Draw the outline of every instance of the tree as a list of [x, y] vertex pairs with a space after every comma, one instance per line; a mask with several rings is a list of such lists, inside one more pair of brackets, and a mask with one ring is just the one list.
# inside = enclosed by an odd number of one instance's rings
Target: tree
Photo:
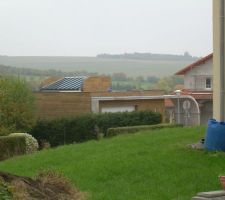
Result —
[[148, 76], [147, 78], [147, 82], [154, 84], [155, 83], [159, 81], [159, 78], [155, 76]]
[[192, 57], [189, 52], [185, 51], [187, 52], [184, 52], [184, 57], [187, 58], [191, 58]]
[[156, 84], [155, 87], [155, 89], [159, 89], [164, 90], [168, 93], [169, 93], [175, 90], [176, 86], [176, 85], [180, 84], [178, 85], [183, 85], [183, 81], [184, 81], [182, 77], [172, 76], [168, 76], [170, 77], [165, 77], [160, 79]]
[[145, 80], [143, 76], [138, 76], [137, 78], [136, 76], [136, 81], [139, 82], [144, 82]]
[[127, 81], [127, 77], [125, 73], [115, 73], [112, 75], [112, 79], [115, 81]]
[[33, 124], [35, 120], [34, 115], [34, 97], [31, 90], [28, 86], [25, 81], [19, 78], [5, 77], [1, 77], [0, 80], [0, 134], [2, 135], [6, 135], [12, 132], [25, 132], [29, 130]]

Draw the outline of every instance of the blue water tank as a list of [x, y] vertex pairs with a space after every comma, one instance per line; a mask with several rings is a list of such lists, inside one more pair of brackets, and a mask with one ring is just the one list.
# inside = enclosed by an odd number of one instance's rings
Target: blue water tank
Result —
[[208, 126], [205, 139], [204, 148], [208, 150], [219, 151], [225, 151], [225, 122], [218, 122], [214, 119], [210, 119], [208, 122]]

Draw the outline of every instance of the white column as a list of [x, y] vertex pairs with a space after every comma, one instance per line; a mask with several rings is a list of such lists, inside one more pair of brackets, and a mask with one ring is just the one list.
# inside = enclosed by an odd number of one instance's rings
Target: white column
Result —
[[225, 95], [224, 93], [225, 83], [224, 79], [225, 75], [225, 69], [224, 62], [225, 64], [224, 55], [224, 39], [225, 37], [224, 32], [225, 34], [224, 26], [225, 28], [224, 19], [224, 0], [213, 0], [213, 77], [214, 75], [213, 82], [213, 116], [216, 120], [221, 121], [225, 121]]

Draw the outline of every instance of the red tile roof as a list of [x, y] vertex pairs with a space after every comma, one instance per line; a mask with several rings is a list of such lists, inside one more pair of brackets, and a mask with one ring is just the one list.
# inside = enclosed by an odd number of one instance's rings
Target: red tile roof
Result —
[[[213, 98], [213, 91], [197, 91], [184, 89], [184, 90], [181, 91], [181, 95], [189, 95], [193, 97], [197, 100], [212, 100]], [[165, 107], [168, 108], [174, 107], [174, 105], [171, 99], [165, 99]], [[175, 94], [174, 92], [173, 94]]]
[[181, 95], [188, 95], [193, 96], [196, 100], [201, 99], [211, 99], [209, 100], [213, 99], [213, 92], [212, 90], [208, 91], [204, 90], [205, 91], [202, 91], [198, 90], [200, 91], [192, 90], [184, 89], [181, 91]]
[[183, 95], [188, 95], [192, 96], [197, 100], [201, 100], [199, 99], [204, 100], [202, 99], [207, 100], [212, 100], [213, 98], [213, 91], [198, 91], [188, 90], [184, 90], [180, 93]]
[[205, 63], [207, 61], [213, 58], [213, 53], [212, 53], [208, 55], [193, 63], [187, 66], [176, 73], [175, 75], [183, 75], [190, 70], [200, 65]]

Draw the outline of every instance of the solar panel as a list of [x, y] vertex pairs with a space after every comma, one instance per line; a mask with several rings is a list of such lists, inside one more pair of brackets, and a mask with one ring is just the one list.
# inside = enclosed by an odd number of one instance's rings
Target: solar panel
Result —
[[84, 76], [79, 76], [75, 77], [65, 77], [53, 83], [42, 88], [42, 90], [78, 90], [78, 91], [82, 89], [83, 84], [84, 80], [88, 77]]

